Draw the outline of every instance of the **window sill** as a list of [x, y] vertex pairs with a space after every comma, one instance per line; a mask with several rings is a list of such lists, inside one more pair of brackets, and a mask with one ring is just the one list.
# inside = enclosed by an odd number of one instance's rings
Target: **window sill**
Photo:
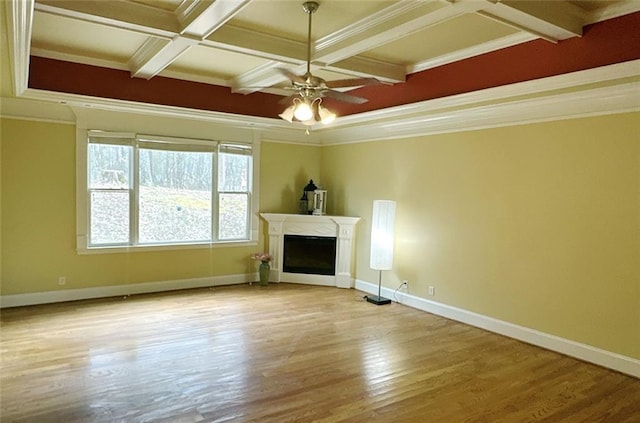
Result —
[[80, 255], [101, 254], [124, 253], [150, 252], [159, 251], [168, 251], [217, 248], [239, 247], [250, 246], [256, 246], [259, 242], [250, 240], [244, 240], [240, 241], [231, 241], [211, 243], [183, 244], [150, 245], [128, 246], [93, 247], [81, 247], [77, 248], [77, 253]]

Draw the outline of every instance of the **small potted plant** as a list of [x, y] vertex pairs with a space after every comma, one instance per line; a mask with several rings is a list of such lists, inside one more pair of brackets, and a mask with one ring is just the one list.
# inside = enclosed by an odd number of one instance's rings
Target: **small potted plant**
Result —
[[272, 259], [271, 255], [267, 253], [255, 253], [250, 256], [254, 260], [258, 260], [261, 262], [259, 267], [260, 285], [264, 286], [268, 285], [269, 281], [270, 271], [270, 264], [269, 264]]

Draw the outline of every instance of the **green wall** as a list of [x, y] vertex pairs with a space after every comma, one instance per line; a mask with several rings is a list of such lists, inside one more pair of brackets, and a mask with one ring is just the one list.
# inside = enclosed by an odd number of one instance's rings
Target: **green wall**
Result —
[[[377, 284], [377, 273], [368, 267], [371, 208], [373, 199], [396, 199], [397, 209], [394, 271], [385, 272], [385, 286], [395, 289], [401, 280], [409, 279], [408, 293], [640, 359], [640, 114], [625, 114], [388, 141], [333, 146], [322, 149], [322, 175], [329, 188], [328, 206], [332, 213], [364, 217], [358, 229], [356, 278]], [[427, 296], [428, 286], [435, 286], [435, 297]]]

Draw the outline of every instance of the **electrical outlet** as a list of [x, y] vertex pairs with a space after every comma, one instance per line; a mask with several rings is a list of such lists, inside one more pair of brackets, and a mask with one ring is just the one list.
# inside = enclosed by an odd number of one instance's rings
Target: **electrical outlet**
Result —
[[65, 276], [62, 276], [58, 277], [58, 285], [60, 285], [61, 286], [66, 284], [66, 278]]
[[429, 286], [428, 289], [428, 295], [431, 296], [435, 296], [435, 287], [433, 286]]

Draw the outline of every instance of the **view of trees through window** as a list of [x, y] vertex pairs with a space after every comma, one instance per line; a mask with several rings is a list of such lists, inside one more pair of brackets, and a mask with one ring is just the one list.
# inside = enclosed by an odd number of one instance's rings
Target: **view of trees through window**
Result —
[[89, 144], [89, 151], [90, 227], [90, 243], [95, 244], [115, 244], [128, 243], [130, 236], [130, 204], [131, 164], [132, 150], [130, 146], [117, 145]]
[[192, 152], [139, 149], [139, 243], [156, 243], [206, 241], [211, 239], [212, 206], [211, 202], [213, 153], [207, 152]]
[[218, 199], [220, 212], [219, 217], [219, 230], [218, 235], [219, 239], [224, 240], [237, 239], [246, 236], [247, 230], [249, 197], [248, 199], [249, 184], [250, 156], [242, 155], [221, 153], [219, 156], [219, 171], [218, 175], [219, 191], [219, 195]]
[[[247, 239], [251, 164], [251, 156], [225, 153], [216, 154], [212, 151], [185, 148], [177, 144], [175, 149], [139, 148], [137, 152], [137, 178], [132, 178], [134, 147], [125, 145], [89, 143], [90, 245], [131, 244], [130, 229], [134, 223], [132, 217], [137, 216], [137, 244], [169, 244], [213, 241], [214, 221], [217, 227], [217, 240]], [[214, 185], [213, 171], [217, 168], [218, 190]], [[133, 200], [134, 192], [138, 194], [137, 201]], [[138, 214], [131, 215], [129, 210], [134, 210]]]

